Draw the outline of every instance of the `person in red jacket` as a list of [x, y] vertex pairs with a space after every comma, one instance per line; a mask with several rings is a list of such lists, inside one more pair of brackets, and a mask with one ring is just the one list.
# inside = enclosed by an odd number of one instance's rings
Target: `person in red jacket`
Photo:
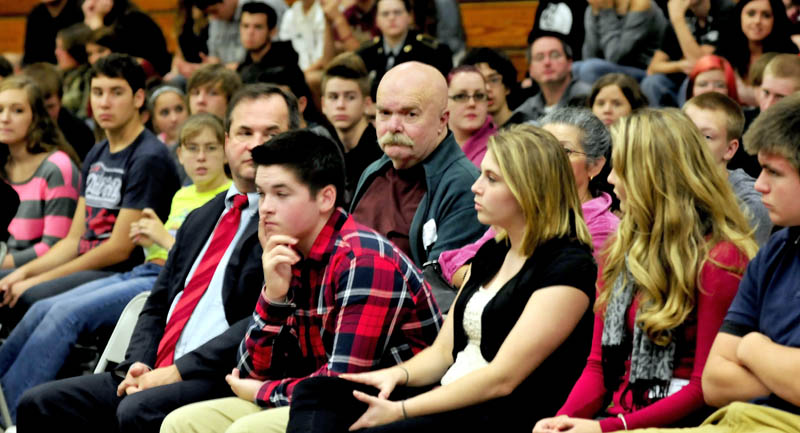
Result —
[[613, 150], [610, 180], [620, 201], [623, 215], [616, 234], [603, 253], [592, 349], [583, 373], [556, 417], [543, 419], [536, 424], [534, 432], [596, 432], [673, 425], [704, 407], [701, 377], [712, 342], [732, 301], [747, 263], [757, 249], [746, 218], [739, 209], [737, 201], [722, 172], [715, 168], [704, 139], [688, 117], [674, 109], [661, 110], [641, 109], [612, 126]]

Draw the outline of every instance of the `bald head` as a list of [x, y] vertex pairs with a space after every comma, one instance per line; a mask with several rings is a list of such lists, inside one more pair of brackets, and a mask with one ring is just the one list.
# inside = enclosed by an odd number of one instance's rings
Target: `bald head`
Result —
[[447, 95], [448, 89], [446, 79], [435, 67], [419, 62], [405, 62], [389, 70], [382, 79], [377, 90], [377, 100], [380, 101], [382, 90], [384, 98], [389, 94], [401, 92], [410, 96], [413, 95], [429, 101], [433, 107], [443, 110], [447, 107]]
[[447, 127], [448, 114], [447, 109], [447, 82], [438, 70], [428, 65], [417, 62], [407, 62], [394, 67], [385, 74], [378, 87], [376, 105], [376, 127], [382, 149], [393, 162], [396, 169], [410, 168], [426, 159], [446, 137], [448, 132]]

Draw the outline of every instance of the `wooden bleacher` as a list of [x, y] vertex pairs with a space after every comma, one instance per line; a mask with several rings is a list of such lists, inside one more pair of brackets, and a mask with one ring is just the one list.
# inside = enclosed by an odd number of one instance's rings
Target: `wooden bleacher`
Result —
[[[527, 36], [532, 26], [538, 2], [529, 0], [517, 1], [513, 0], [503, 1], [467, 1], [461, 0], [460, 7], [469, 47], [486, 46], [504, 50], [511, 58], [517, 68], [521, 79], [527, 67], [525, 53]], [[12, 58], [23, 51], [25, 24], [25, 15], [41, 0], [3, 0], [0, 6], [0, 53], [11, 54]], [[176, 37], [174, 28], [176, 0], [132, 0], [143, 10], [147, 12], [161, 27], [167, 40], [169, 50], [174, 52], [176, 45]]]

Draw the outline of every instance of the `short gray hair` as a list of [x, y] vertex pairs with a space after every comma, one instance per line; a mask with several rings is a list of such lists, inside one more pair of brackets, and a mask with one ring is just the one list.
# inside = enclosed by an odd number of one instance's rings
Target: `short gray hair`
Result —
[[606, 157], [607, 161], [611, 147], [611, 137], [609, 131], [601, 121], [588, 108], [568, 107], [560, 107], [547, 114], [537, 121], [540, 125], [553, 124], [560, 124], [569, 125], [575, 127], [581, 131], [580, 143], [590, 163], [602, 157]]

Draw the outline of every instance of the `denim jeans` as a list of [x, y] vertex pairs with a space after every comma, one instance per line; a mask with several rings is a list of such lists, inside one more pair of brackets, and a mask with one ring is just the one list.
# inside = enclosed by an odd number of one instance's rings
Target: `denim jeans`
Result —
[[688, 84], [688, 78], [684, 79], [681, 83], [676, 83], [666, 75], [662, 74], [653, 74], [644, 78], [641, 83], [641, 91], [647, 96], [650, 106], [655, 108], [662, 107], [680, 107], [685, 99], [686, 91]]
[[37, 302], [44, 299], [61, 294], [86, 283], [113, 275], [113, 272], [101, 270], [87, 270], [77, 272], [32, 286], [19, 297], [16, 305], [12, 308], [5, 306], [0, 308], [0, 323], [10, 332], [22, 319], [32, 305]]
[[151, 289], [162, 267], [152, 263], [146, 263], [136, 267], [127, 273], [117, 274], [81, 285], [61, 294], [34, 303], [0, 348], [0, 378], [13, 420], [18, 401], [24, 391], [34, 386], [54, 379], [65, 361], [72, 347], [81, 335], [94, 332], [102, 326], [113, 326], [128, 302], [139, 293]]
[[596, 58], [592, 58], [574, 62], [572, 66], [572, 74], [579, 80], [589, 84], [593, 84], [598, 79], [604, 75], [611, 73], [622, 73], [627, 75], [639, 82], [646, 77], [646, 70], [634, 67], [621, 65], [602, 59]]

